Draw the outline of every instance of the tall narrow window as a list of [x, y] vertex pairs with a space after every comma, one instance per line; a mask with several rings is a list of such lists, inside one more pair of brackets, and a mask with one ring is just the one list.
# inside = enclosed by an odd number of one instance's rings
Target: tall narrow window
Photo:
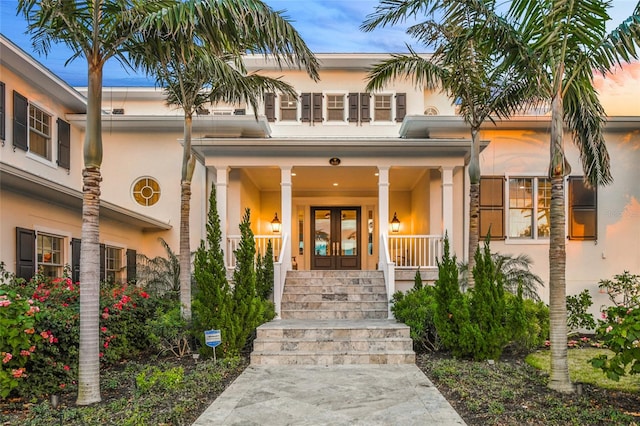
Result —
[[51, 161], [51, 116], [39, 108], [33, 105], [29, 105], [29, 151], [34, 153]]
[[281, 94], [280, 97], [280, 121], [297, 121], [297, 112], [298, 102], [297, 97], [289, 94]]
[[485, 239], [489, 232], [492, 239], [504, 239], [504, 177], [498, 176], [496, 177], [483, 177], [480, 181], [480, 208], [479, 223], [480, 237]]
[[391, 95], [375, 95], [374, 116], [374, 121], [392, 121]]
[[42, 271], [44, 275], [53, 278], [62, 276], [63, 258], [63, 238], [51, 235], [39, 233], [37, 235], [36, 251], [37, 257], [37, 268]]
[[344, 105], [345, 107], [344, 99], [344, 95], [327, 95], [327, 121], [344, 121]]
[[586, 186], [582, 177], [569, 177], [569, 238], [577, 240], [597, 240], [597, 192], [595, 188], [590, 188]]
[[527, 238], [532, 239], [549, 237], [550, 194], [551, 190], [550, 181], [546, 178], [509, 178], [509, 237], [514, 238]]
[[117, 282], [122, 281], [124, 268], [123, 267], [123, 249], [118, 247], [106, 246], [105, 249], [105, 267], [106, 277], [105, 277], [108, 282]]

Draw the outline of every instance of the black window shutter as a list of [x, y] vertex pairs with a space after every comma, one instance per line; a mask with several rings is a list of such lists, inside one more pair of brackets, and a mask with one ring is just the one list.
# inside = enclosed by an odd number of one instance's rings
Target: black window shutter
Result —
[[61, 119], [57, 119], [58, 131], [58, 164], [59, 166], [68, 170], [70, 169], [70, 124], [65, 121]]
[[105, 281], [106, 277], [106, 247], [104, 244], [100, 244], [100, 280], [101, 282]]
[[13, 133], [13, 143], [14, 147], [19, 148], [26, 151], [28, 148], [27, 142], [28, 128], [28, 102], [26, 98], [14, 90]]
[[72, 278], [72, 282], [76, 283], [80, 281], [80, 262], [81, 244], [81, 240], [76, 238], [72, 238], [71, 243], [71, 256]]
[[19, 278], [23, 278], [28, 281], [32, 278], [35, 273], [36, 259], [35, 247], [36, 241], [36, 235], [34, 230], [20, 228], [16, 228], [16, 276]]
[[370, 94], [368, 93], [361, 93], [360, 96], [360, 121], [363, 122], [368, 122], [371, 120], [370, 117]]
[[402, 122], [403, 120], [406, 115], [406, 93], [399, 93], [397, 94], [396, 95], [396, 122]]
[[126, 254], [126, 279], [128, 283], [135, 283], [136, 279], [136, 260], [137, 254], [136, 250], [131, 249], [127, 249]]
[[349, 105], [349, 109], [348, 122], [357, 122], [359, 115], [358, 116], [359, 110], [359, 93], [349, 93], [348, 98]]
[[323, 95], [320, 93], [314, 93], [313, 96], [313, 121], [316, 122], [321, 122], [323, 121], [322, 114], [322, 101]]
[[310, 122], [311, 120], [311, 93], [302, 93], [301, 96], [301, 121], [304, 122]]
[[0, 138], [3, 142], [6, 137], [6, 133], [5, 120], [6, 118], [5, 113], [6, 109], [5, 90], [5, 86], [4, 82], [0, 82]]
[[265, 114], [269, 122], [274, 122], [275, 120], [275, 93], [266, 93], [265, 96]]

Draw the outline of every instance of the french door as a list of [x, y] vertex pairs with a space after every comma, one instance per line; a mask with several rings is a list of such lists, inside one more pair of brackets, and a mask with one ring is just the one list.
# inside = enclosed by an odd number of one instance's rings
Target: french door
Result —
[[360, 207], [311, 207], [313, 247], [311, 255], [311, 268], [327, 270], [336, 269], [360, 269], [361, 260], [360, 249], [360, 219], [361, 211]]

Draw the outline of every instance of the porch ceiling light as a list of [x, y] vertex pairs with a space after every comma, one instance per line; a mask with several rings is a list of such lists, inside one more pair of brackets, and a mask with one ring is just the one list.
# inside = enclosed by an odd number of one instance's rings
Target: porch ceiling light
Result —
[[271, 226], [273, 234], [274, 233], [279, 233], [281, 229], [281, 222], [278, 218], [277, 213], [276, 211], [274, 219], [271, 222]]
[[393, 218], [391, 222], [391, 228], [392, 232], [396, 233], [399, 232], [400, 224], [401, 223], [397, 217], [397, 215], [395, 211], [394, 214]]

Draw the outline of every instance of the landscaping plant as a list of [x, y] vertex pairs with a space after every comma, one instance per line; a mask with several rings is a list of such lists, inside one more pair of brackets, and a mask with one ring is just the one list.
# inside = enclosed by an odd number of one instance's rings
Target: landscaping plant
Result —
[[593, 317], [593, 315], [587, 312], [593, 303], [588, 289], [585, 289], [577, 295], [570, 295], [566, 296], [567, 314], [567, 320], [568, 336], [578, 335], [580, 328], [588, 331], [596, 329], [596, 323]]
[[624, 273], [615, 275], [613, 280], [601, 280], [598, 286], [606, 291], [613, 305], [602, 309], [602, 316], [597, 331], [606, 346], [613, 352], [613, 356], [609, 357], [605, 354], [591, 359], [592, 366], [602, 369], [610, 379], [617, 380], [627, 374], [640, 374], [640, 276], [624, 271]]

